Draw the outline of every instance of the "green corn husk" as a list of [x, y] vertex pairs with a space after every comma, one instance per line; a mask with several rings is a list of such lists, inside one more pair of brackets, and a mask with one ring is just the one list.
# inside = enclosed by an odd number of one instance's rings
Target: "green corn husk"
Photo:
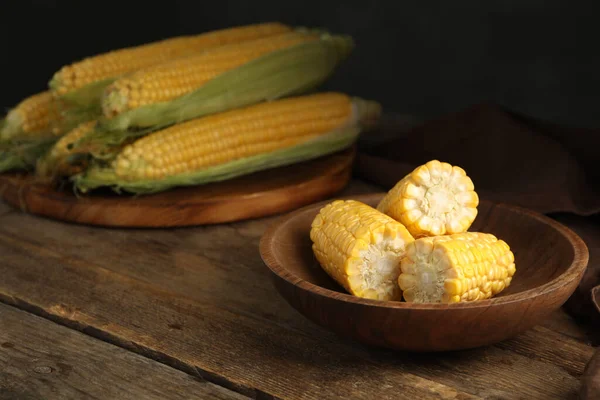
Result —
[[100, 118], [102, 116], [102, 112], [101, 108], [96, 106], [88, 107], [77, 107], [73, 106], [63, 113], [63, 120], [61, 124], [61, 131], [65, 133], [70, 131], [75, 128], [82, 123], [92, 120]]
[[[0, 140], [0, 173], [16, 170], [29, 170], [33, 168], [35, 164], [35, 160], [43, 154], [51, 145], [53, 139], [45, 139], [32, 141]], [[6, 118], [0, 118], [0, 133], [6, 126]]]
[[[101, 113], [101, 100], [104, 89], [117, 79], [115, 77], [91, 83], [59, 97], [62, 101], [74, 107], [86, 110], [97, 110], [97, 112]], [[56, 90], [58, 85], [57, 78], [53, 77], [49, 82], [48, 85], [51, 90]]]
[[129, 139], [143, 136], [152, 131], [192, 119], [261, 102], [303, 93], [315, 88], [325, 81], [333, 72], [339, 63], [345, 59], [353, 49], [354, 45], [352, 38], [345, 36], [322, 34], [320, 40], [302, 44], [271, 53], [218, 76], [195, 91], [171, 101], [142, 107], [125, 112], [111, 119], [102, 118], [93, 134], [87, 136], [73, 146], [87, 144], [91, 141], [98, 145], [107, 145], [116, 146]]
[[[30, 171], [35, 169], [36, 163], [39, 158], [43, 157], [48, 150], [59, 140], [62, 134], [57, 135], [51, 131], [49, 131], [43, 135], [38, 134], [34, 137], [29, 137], [23, 132], [18, 124], [9, 125], [9, 121], [3, 119], [0, 128], [0, 132], [4, 133], [8, 139], [0, 139], [0, 173], [8, 171], [19, 170]], [[98, 115], [97, 110], [83, 109], [75, 109], [73, 108], [63, 112], [63, 118], [60, 127], [63, 134], [68, 132], [81, 123], [96, 118]]]
[[182, 186], [193, 186], [227, 180], [259, 171], [293, 164], [313, 159], [342, 150], [351, 146], [359, 136], [361, 128], [354, 126], [333, 132], [290, 148], [283, 149], [242, 159], [190, 173], [170, 177], [160, 180], [150, 180], [130, 181], [120, 180], [111, 168], [107, 168], [96, 165], [91, 167], [87, 171], [72, 178], [76, 190], [83, 193], [102, 187], [110, 187], [113, 191], [120, 193], [124, 191], [134, 194], [151, 194]]
[[29, 171], [34, 169], [38, 159], [46, 153], [56, 141], [56, 137], [36, 140], [14, 142], [16, 141], [0, 143], [0, 173], [16, 170], [22, 170]]

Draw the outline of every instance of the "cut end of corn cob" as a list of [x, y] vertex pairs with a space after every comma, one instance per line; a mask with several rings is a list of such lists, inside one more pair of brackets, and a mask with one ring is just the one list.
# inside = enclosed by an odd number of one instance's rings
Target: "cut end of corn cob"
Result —
[[313, 251], [318, 262], [329, 275], [350, 293], [358, 297], [379, 300], [401, 300], [401, 293], [397, 284], [397, 279], [400, 273], [400, 261], [404, 257], [407, 244], [414, 240], [403, 225], [363, 203], [352, 200], [337, 200], [323, 207], [312, 222], [310, 236], [313, 243]]
[[491, 234], [476, 232], [466, 232], [452, 235], [419, 238], [407, 246], [406, 256], [401, 263], [401, 273], [398, 279], [398, 283], [407, 302], [422, 303], [455, 303], [488, 299], [504, 290], [509, 285], [516, 270], [514, 256], [507, 243]]
[[61, 96], [96, 82], [114, 78], [130, 72], [174, 59], [191, 55], [214, 47], [266, 37], [291, 31], [292, 27], [276, 22], [267, 22], [212, 31], [196, 35], [176, 37], [142, 45], [113, 51], [89, 57], [74, 63], [65, 66], [55, 73], [49, 84], [55, 94]]
[[360, 125], [363, 119], [373, 119], [372, 108], [378, 108], [369, 102], [363, 101], [359, 103], [342, 93], [320, 93], [312, 95], [287, 98], [271, 102], [265, 102], [244, 108], [237, 109], [185, 122], [150, 134], [125, 147], [115, 160], [115, 174], [121, 179], [130, 181], [141, 180], [162, 180], [171, 176], [185, 174], [242, 159], [291, 147], [310, 140], [347, 127]]
[[46, 138], [58, 135], [61, 132], [60, 128], [62, 105], [56, 100], [48, 90], [31, 96], [22, 101], [8, 112], [2, 131], [0, 131], [0, 140], [23, 139]]
[[434, 160], [418, 167], [400, 181], [391, 189], [377, 206], [378, 210], [403, 223], [415, 238], [426, 236], [433, 236], [466, 232], [476, 217], [479, 200], [472, 181], [463, 169], [438, 160]]
[[219, 75], [272, 52], [319, 39], [317, 34], [294, 31], [249, 41], [222, 46], [207, 50], [199, 54], [177, 59], [151, 67], [140, 70], [117, 80], [107, 87], [102, 103], [103, 112], [106, 118], [114, 117], [126, 111], [153, 104], [165, 102], [191, 93]]

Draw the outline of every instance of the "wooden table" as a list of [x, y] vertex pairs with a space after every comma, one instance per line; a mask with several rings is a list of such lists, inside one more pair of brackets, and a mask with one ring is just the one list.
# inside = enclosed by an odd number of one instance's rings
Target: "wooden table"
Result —
[[[0, 317], [0, 399], [189, 399], [193, 398], [226, 399], [246, 398], [340, 399], [575, 399], [581, 373], [594, 351], [591, 328], [578, 324], [560, 309], [543, 324], [511, 340], [486, 348], [442, 354], [407, 354], [372, 348], [344, 340], [310, 322], [285, 303], [275, 291], [256, 247], [262, 234], [273, 218], [207, 227], [161, 230], [104, 229], [64, 223], [34, 217], [0, 204]], [[381, 190], [355, 180], [342, 195]], [[592, 248], [592, 262], [596, 262], [598, 249]], [[570, 222], [584, 220], [570, 217]]]

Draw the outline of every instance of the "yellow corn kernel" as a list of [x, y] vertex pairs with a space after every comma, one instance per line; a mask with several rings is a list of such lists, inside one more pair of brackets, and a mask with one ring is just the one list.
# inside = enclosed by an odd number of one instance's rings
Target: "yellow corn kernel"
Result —
[[397, 282], [400, 271], [400, 261], [405, 255], [405, 247], [414, 240], [403, 225], [363, 203], [352, 200], [336, 200], [322, 208], [312, 222], [310, 236], [315, 257], [326, 273], [330, 276], [350, 293], [358, 297], [380, 300], [401, 300], [401, 295]]
[[0, 133], [0, 140], [19, 139], [48, 138], [58, 135], [60, 132], [61, 113], [63, 109], [63, 105], [53, 97], [49, 91], [45, 91], [31, 96], [23, 100], [8, 112], [3, 129]]
[[419, 238], [407, 245], [407, 256], [401, 261], [401, 273], [398, 279], [399, 286], [405, 294], [404, 298], [407, 302], [424, 303], [445, 303], [473, 301], [491, 298], [509, 286], [515, 271], [514, 256], [508, 245], [491, 234], [476, 232], [465, 232], [451, 235]]
[[356, 123], [359, 118], [350, 97], [340, 93], [319, 93], [311, 95], [287, 98], [270, 102], [265, 102], [254, 105], [184, 122], [150, 134], [125, 147], [115, 159], [115, 173], [119, 178], [130, 181], [139, 179], [158, 180], [171, 176], [188, 173], [236, 160], [293, 146], [343, 127]]
[[154, 65], [177, 58], [191, 55], [214, 47], [256, 39], [291, 31], [291, 27], [278, 23], [264, 23], [258, 24], [234, 27], [195, 35], [175, 37], [138, 46], [121, 49], [89, 57], [69, 65], [65, 66], [56, 72], [51, 82], [51, 86], [57, 95], [63, 95], [92, 83], [117, 77], [136, 70]]
[[102, 102], [103, 112], [106, 117], [110, 118], [132, 109], [157, 103], [166, 102], [194, 91], [212, 79], [225, 72], [233, 69], [269, 53], [313, 40], [318, 40], [318, 35], [299, 31], [296, 31], [250, 41], [223, 46], [202, 52], [196, 55], [178, 59], [140, 70], [118, 79], [106, 88]]
[[472, 182], [463, 169], [437, 160], [433, 160], [416, 168], [396, 184], [378, 204], [377, 209], [404, 224], [415, 238], [450, 234], [466, 232], [476, 217], [479, 199]]

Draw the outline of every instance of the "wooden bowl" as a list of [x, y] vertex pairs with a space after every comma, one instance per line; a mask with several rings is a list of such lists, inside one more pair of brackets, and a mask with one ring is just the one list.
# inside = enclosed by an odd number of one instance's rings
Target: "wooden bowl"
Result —
[[[588, 250], [583, 240], [568, 228], [545, 216], [519, 207], [482, 201], [479, 207], [479, 213], [470, 230], [488, 232], [506, 241], [514, 252], [517, 271], [510, 286], [495, 298], [471, 303], [443, 304], [411, 304], [403, 302], [368, 300], [350, 295], [321, 269], [312, 252], [309, 234], [311, 222], [326, 201], [305, 207], [282, 217], [270, 227], [261, 239], [260, 252], [263, 260], [272, 272], [276, 288], [286, 301], [302, 314], [314, 322], [340, 335], [370, 345], [408, 351], [445, 351], [472, 348], [491, 344], [507, 339], [536, 325], [564, 303], [575, 290], [582, 277], [588, 262]], [[375, 206], [384, 194], [354, 195], [353, 199]]]

